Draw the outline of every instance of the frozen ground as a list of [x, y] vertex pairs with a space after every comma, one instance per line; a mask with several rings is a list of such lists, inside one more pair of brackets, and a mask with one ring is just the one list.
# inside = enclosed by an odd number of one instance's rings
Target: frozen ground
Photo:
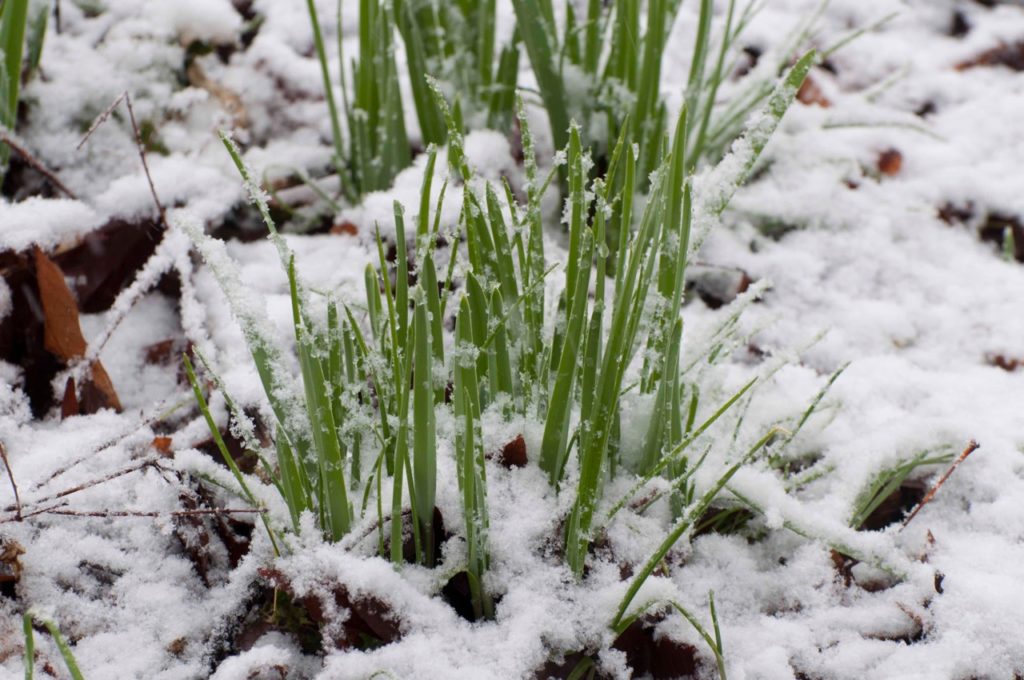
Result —
[[[706, 621], [706, 593], [714, 590], [730, 679], [1015, 678], [1024, 674], [1024, 267], [978, 236], [1015, 221], [1021, 253], [1024, 218], [1024, 8], [969, 0], [833, 0], [811, 36], [821, 48], [896, 11], [898, 15], [844, 47], [810, 75], [818, 91], [793, 107], [767, 152], [766, 170], [741, 191], [697, 258], [712, 272], [740, 269], [768, 289], [741, 317], [743, 343], [703, 381], [721, 397], [785, 360], [753, 396], [738, 440], [745, 442], [803, 411], [837, 368], [849, 364], [793, 445], [825, 474], [787, 495], [783, 478], [758, 464], [740, 473], [732, 487], [762, 506], [752, 534], [700, 536], [678, 557], [669, 577], [651, 581], [646, 596], [670, 595]], [[110, 311], [82, 315], [83, 331], [109, 373], [125, 412], [33, 419], [21, 388], [21, 367], [0, 361], [0, 431], [24, 510], [157, 513], [158, 517], [90, 517], [44, 513], [16, 522], [11, 485], [0, 482], [0, 535], [25, 547], [15, 597], [0, 597], [0, 677], [21, 677], [21, 614], [28, 606], [55, 619], [69, 639], [86, 678], [484, 678], [529, 678], [553, 654], [609, 645], [607, 622], [624, 587], [615, 565], [600, 564], [581, 587], [540, 549], [555, 536], [567, 499], [554, 497], [536, 466], [490, 470], [494, 580], [503, 596], [495, 623], [470, 625], [434, 596], [460, 556], [450, 555], [437, 573], [411, 566], [398, 573], [355, 539], [336, 547], [318, 542], [311, 528], [290, 556], [276, 562], [259, 530], [241, 561], [207, 534], [205, 577], [197, 567], [194, 549], [203, 532], [170, 516], [200, 474], [230, 483], [229, 473], [196, 447], [209, 438], [173, 358], [188, 340], [203, 349], [240, 403], [260, 406], [261, 392], [243, 342], [213, 277], [178, 232], [167, 235], [139, 281], [154, 283], [164, 271], [178, 270], [181, 295], [129, 290]], [[228, 0], [108, 0], [98, 17], [64, 1], [61, 33], [48, 34], [41, 74], [24, 93], [30, 107], [20, 137], [80, 198], [0, 203], [0, 251], [55, 247], [117, 218], [130, 221], [154, 215], [149, 191], [125, 120], [111, 120], [76, 152], [84, 128], [124, 89], [132, 92], [137, 115], [154, 124], [167, 154], [149, 154], [154, 181], [173, 223], [193, 219], [231, 235], [243, 189], [214, 131], [232, 125], [249, 147], [246, 160], [271, 178], [329, 163], [329, 127], [307, 18], [298, 0], [254, 0], [251, 8], [265, 19], [248, 48], [195, 57], [186, 73], [186, 43], [237, 46], [246, 22]], [[232, 641], [271, 563], [303, 594], [333, 583], [385, 600], [402, 621], [402, 639], [377, 650], [304, 654], [294, 639], [273, 630], [239, 645]], [[386, 191], [339, 215], [360, 232], [288, 237], [308, 282], [353, 300], [360, 298], [374, 220], [387, 230], [393, 197], [416, 212], [423, 159]], [[908, 527], [856, 533], [847, 524], [856, 496], [878, 471], [924, 450], [962, 450], [972, 438], [981, 444]], [[228, 246], [249, 292], [265, 303], [268, 327], [286, 344], [291, 332], [286, 280], [268, 243], [233, 240]], [[768, 0], [743, 41], [761, 51], [773, 48], [818, 6], [817, 0]], [[467, 140], [472, 159], [485, 179], [520, 173], [503, 135], [478, 131]], [[678, 103], [697, 3], [684, 2], [670, 46], [662, 94]], [[609, 526], [610, 542], [636, 560], [660, 542], [661, 519], [632, 515]], [[701, 339], [731, 314], [696, 297], [685, 310], [687, 356], [700, 356]], [[716, 672], [702, 640], [677, 614], [659, 623], [659, 633], [696, 646], [704, 678]], [[899, 581], [863, 565], [838, 571], [829, 545], [844, 544], [904, 575]], [[523, 432], [529, 452], [539, 441], [539, 424], [493, 422], [486, 436], [494, 449]], [[40, 635], [38, 674], [63, 673], [56, 647]], [[458, 494], [451, 476], [437, 494], [444, 515], [458, 516]], [[621, 654], [606, 652], [601, 661], [610, 677], [628, 677]], [[1010, 65], [970, 64], [997, 47], [1017, 57]], [[0, 318], [10, 312], [11, 288], [0, 282]], [[170, 360], [153, 359], [153, 345], [174, 341]], [[450, 194], [443, 220], [453, 223], [461, 200]], [[259, 493], [276, 513], [281, 502], [267, 485]], [[943, 468], [932, 466], [914, 476], [932, 481]], [[243, 502], [221, 493], [230, 508]]]

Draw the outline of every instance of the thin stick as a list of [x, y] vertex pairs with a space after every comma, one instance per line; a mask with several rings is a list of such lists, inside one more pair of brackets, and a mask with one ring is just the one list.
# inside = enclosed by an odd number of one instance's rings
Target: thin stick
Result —
[[26, 148], [16, 141], [8, 130], [0, 129], [0, 140], [23, 159], [26, 163], [41, 174], [57, 189], [72, 199], [77, 199], [77, 197], [57, 176], [54, 172], [50, 170]]
[[[54, 472], [45, 480], [33, 488], [39, 488], [72, 469], [81, 463], [92, 459], [97, 455], [112, 449], [129, 437], [143, 429], [159, 421], [185, 403], [191, 403], [191, 397], [183, 392], [166, 399], [155, 406], [139, 421], [131, 427], [112, 438], [106, 440], [98, 446], [94, 447], [85, 455], [66, 464]], [[172, 403], [174, 397], [181, 397]]]
[[149, 168], [139, 126], [135, 117], [130, 94], [126, 90], [115, 99], [113, 103], [96, 118], [76, 148], [77, 151], [85, 144], [92, 135], [112, 114], [117, 107], [123, 100], [126, 104], [135, 139], [136, 145], [154, 202], [157, 208], [160, 219], [164, 227], [167, 228], [166, 211], [158, 196]]
[[118, 96], [94, 121], [76, 147], [76, 151], [80, 149], [90, 138], [93, 134], [110, 116], [116, 108], [127, 95], [127, 90]]
[[165, 229], [169, 228], [168, 227], [165, 210], [157, 194], [153, 180], [147, 163], [144, 146], [142, 140], [140, 130], [135, 117], [130, 96], [126, 91], [124, 96], [135, 137], [137, 148], [149, 186], [161, 220]]
[[84, 511], [54, 508], [46, 508], [24, 515], [28, 517], [44, 514], [78, 517], [103, 518], [117, 518], [132, 517], [147, 518], [218, 515], [239, 514], [261, 514], [267, 512], [267, 509], [238, 508], [226, 508], [196, 509], [164, 512], [154, 511]]
[[6, 448], [2, 441], [0, 441], [0, 455], [6, 468], [13, 490], [15, 499], [16, 517], [18, 521], [22, 521], [22, 512], [19, 491], [13, 475], [11, 467], [9, 463]]
[[915, 507], [908, 517], [904, 520], [901, 526], [901, 531], [917, 515], [922, 508], [932, 500], [940, 488], [949, 478], [958, 466], [974, 451], [981, 446], [975, 441], [971, 440], [965, 449]]
[[[134, 466], [111, 473], [104, 477], [77, 485], [46, 497], [34, 500], [33, 504], [38, 504], [59, 499], [112, 480], [125, 475], [141, 470], [149, 466], [154, 466], [157, 464], [152, 460], [147, 460]], [[16, 509], [12, 505], [4, 508], [5, 513]]]

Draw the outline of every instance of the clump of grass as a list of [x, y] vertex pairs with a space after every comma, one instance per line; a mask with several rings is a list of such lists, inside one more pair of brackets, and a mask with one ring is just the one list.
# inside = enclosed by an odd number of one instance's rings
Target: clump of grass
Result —
[[[639, 189], [645, 189], [647, 175], [661, 163], [662, 142], [670, 121], [659, 91], [662, 63], [669, 36], [681, 3], [674, 0], [587, 2], [585, 16], [577, 16], [578, 3], [566, 0], [564, 30], [559, 36], [553, 0], [512, 0], [548, 118], [556, 148], [567, 146], [569, 121], [575, 119], [582, 122], [586, 144], [593, 146], [599, 166], [608, 159], [615, 141], [626, 128], [629, 143], [638, 145]], [[723, 107], [716, 101], [719, 88], [733, 70], [733, 47], [757, 9], [753, 1], [737, 12], [735, 0], [729, 1], [718, 36], [712, 35], [712, 1], [701, 0], [684, 100], [692, 118], [686, 140], [689, 172], [703, 159], [718, 160], [743, 130], [746, 116], [760, 106], [772, 90], [773, 82], [760, 79], [742, 95]]]
[[[346, 199], [354, 202], [366, 192], [388, 188], [397, 173], [409, 165], [412, 155], [394, 54], [399, 36], [404, 44], [414, 108], [423, 146], [444, 143], [447, 133], [446, 121], [437, 107], [427, 77], [435, 78], [449, 91], [460, 95], [456, 115], [460, 126], [504, 128], [512, 119], [519, 55], [517, 36], [498, 52], [495, 41], [495, 0], [465, 0], [455, 3], [435, 3], [428, 0], [359, 0], [358, 52], [346, 65], [340, 0], [336, 14], [340, 108], [335, 95], [335, 85], [314, 1], [307, 0], [307, 9], [313, 27], [314, 45], [319, 62], [330, 117], [335, 163]], [[351, 74], [351, 89], [346, 74]]]
[[[359, 53], [351, 65], [353, 85], [350, 98], [345, 77], [344, 51], [342, 46], [341, 1], [337, 7], [338, 50], [341, 81], [342, 107], [339, 111], [334, 92], [334, 86], [319, 19], [313, 0], [307, 0], [307, 8], [312, 24], [315, 50], [320, 64], [325, 95], [329, 111], [336, 168], [342, 180], [342, 191], [352, 201], [366, 192], [387, 187], [398, 172], [409, 164], [411, 156], [398, 80], [398, 72], [393, 53], [395, 28], [391, 4], [377, 0], [359, 0]], [[346, 141], [343, 132], [341, 113], [349, 136]]]
[[[696, 422], [698, 387], [684, 381], [680, 361], [683, 339], [681, 313], [696, 201], [692, 184], [689, 110], [683, 107], [652, 178], [644, 207], [633, 214], [640, 155], [623, 128], [609, 157], [606, 173], [590, 179], [591, 158], [578, 125], [569, 126], [566, 154], [568, 251], [557, 307], [545, 303], [547, 264], [540, 201], [557, 170], [540, 178], [531, 132], [520, 100], [518, 110], [525, 157], [526, 203], [517, 200], [508, 184], [475, 186], [462, 150], [462, 127], [435, 85], [434, 101], [445, 123], [451, 166], [463, 181], [463, 207], [448, 263], [434, 262], [445, 186], [433, 212], [430, 204], [437, 149], [429, 148], [414, 239], [401, 204], [394, 203], [394, 266], [390, 264], [378, 232], [378, 264], [365, 270], [365, 318], [327, 294], [326, 321], [313, 316], [312, 291], [302, 283], [293, 254], [278, 233], [263, 196], [230, 139], [223, 140], [264, 220], [288, 277], [301, 386], [286, 375], [281, 353], [260, 331], [258, 313], [246, 302], [229, 259], [195, 226], [189, 230], [225, 291], [240, 322], [276, 420], [277, 486], [288, 506], [294, 532], [304, 512], [312, 512], [326, 540], [340, 541], [375, 501], [380, 553], [401, 564], [410, 537], [415, 561], [429, 567], [436, 565], [435, 507], [438, 478], [437, 410], [450, 410], [457, 427], [454, 448], [473, 610], [477, 617], [493, 616], [493, 604], [484, 585], [489, 562], [486, 470], [481, 422], [484, 411], [545, 422], [538, 463], [557, 492], [574, 494], [564, 536], [566, 567], [582, 579], [606, 482], [617, 474], [666, 477], [672, 487], [676, 523], [634, 578], [611, 625], [621, 624], [636, 594], [661, 560], [700, 518], [735, 473], [775, 437], [774, 430], [727, 466], [713, 485], [698, 495], [692, 477], [707, 455], [690, 461], [688, 447], [749, 390], [745, 386], [699, 427]], [[772, 94], [715, 186], [710, 204], [719, 211], [752, 166], [788, 106], [814, 55], [804, 56]], [[620, 406], [628, 375], [655, 400], [643, 451], [627, 460], [619, 456]], [[610, 220], [619, 222], [618, 264], [609, 280], [604, 248]], [[454, 343], [446, 353], [444, 319], [455, 317]], [[579, 467], [575, 489], [564, 484], [570, 463]], [[197, 399], [212, 431], [216, 427], [197, 388]], [[244, 498], [256, 500], [232, 466]], [[385, 480], [390, 480], [390, 512], [385, 511]], [[458, 293], [452, 283], [459, 271]]]

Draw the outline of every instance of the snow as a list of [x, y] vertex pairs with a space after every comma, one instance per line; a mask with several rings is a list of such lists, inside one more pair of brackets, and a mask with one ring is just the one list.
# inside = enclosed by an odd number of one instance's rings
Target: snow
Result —
[[[701, 220], [692, 261], [742, 270], [758, 283], [729, 306], [713, 311], [697, 298], [684, 308], [685, 375], [702, 387], [698, 423], [755, 376], [756, 388], [692, 447], [691, 460], [712, 445], [696, 486], [704, 491], [772, 425], [792, 428], [835, 370], [850, 364], [783, 455], [788, 460], [813, 460], [820, 477], [793, 491], [760, 455], [728, 485], [761, 509], [747, 537], [712, 533], [681, 541], [670, 554], [671, 573], [650, 578], [633, 602], [673, 598], [708, 626], [707, 593], [714, 592], [730, 679], [1011, 678], [1024, 671], [1024, 502], [1024, 370], [1006, 371], [990, 364], [993, 355], [1024, 360], [1024, 270], [976, 235], [987, 214], [1024, 217], [1021, 173], [1024, 78], [1003, 66], [956, 70], [956, 64], [1024, 35], [1024, 11], [1017, 5], [905, 0], [899, 15], [844, 47], [810, 74], [831, 106], [794, 104], [721, 221]], [[20, 614], [29, 606], [59, 622], [87, 678], [254, 678], [280, 665], [295, 678], [527, 678], [551, 656], [601, 647], [603, 668], [614, 677], [630, 677], [607, 627], [627, 586], [615, 562], [598, 560], [580, 585], [554, 553], [578, 473], [571, 467], [560, 495], [533, 462], [520, 470], [487, 462], [492, 568], [486, 582], [501, 598], [494, 623], [469, 624], [436, 595], [466, 557], [451, 443], [439, 445], [438, 504], [453, 535], [436, 570], [394, 566], [376, 557], [372, 509], [340, 546], [322, 543], [310, 517], [279, 560], [257, 522], [249, 553], [231, 570], [222, 547], [212, 547], [210, 584], [204, 584], [174, 531], [184, 478], [212, 478], [225, 505], [240, 507], [233, 476], [198, 448], [209, 435], [173, 362], [148, 363], [145, 347], [168, 338], [193, 341], [216, 368], [234, 401], [273, 422], [245, 337], [279, 348], [287, 367], [277, 379], [292, 409], [302, 406], [286, 277], [270, 241], [216, 243], [202, 234], [231, 222], [246, 192], [214, 132], [232, 128], [257, 179], [288, 177], [296, 167], [317, 175], [330, 166], [330, 133], [307, 17], [294, 1], [254, 0], [264, 22], [249, 50], [195, 57], [211, 83], [184, 84], [185, 49], [192, 40], [234, 46], [244, 22], [228, 0], [158, 3], [112, 0], [98, 17], [63, 2], [63, 31], [48, 34], [40, 76], [25, 89], [29, 113], [18, 136], [82, 198], [0, 201], [0, 251], [60, 248], [112, 219], [153, 217], [155, 210], [123, 110], [75, 150], [91, 120], [127, 88], [140, 119], [153, 122], [167, 151], [147, 155], [156, 187], [173, 227], [139, 279], [108, 312], [81, 317], [91, 355], [102, 359], [126, 411], [33, 422], [21, 386], [23, 367], [0, 361], [0, 433], [24, 507], [32, 509], [71, 488], [63, 509], [96, 513], [119, 510], [159, 513], [158, 517], [35, 516], [19, 522], [5, 509], [0, 534], [26, 547], [17, 599], [0, 599], [0, 677], [21, 675]], [[385, 601], [401, 622], [402, 639], [378, 649], [309, 655], [282, 632], [264, 632], [249, 649], [220, 652], [250, 605], [260, 569], [273, 565], [298, 595], [328, 596], [335, 585]], [[364, 267], [377, 262], [375, 230], [393, 238], [393, 202], [403, 204], [411, 238], [427, 159], [421, 154], [390, 188], [341, 209], [334, 222], [356, 224], [357, 235], [284, 235], [318, 315], [328, 292], [362, 315]], [[847, 524], [856, 498], [879, 470], [925, 450], [962, 450], [972, 438], [981, 444], [911, 523], [875, 532], [856, 531]], [[661, 542], [671, 517], [668, 502], [602, 519], [635, 480], [610, 482], [596, 516], [619, 563], [641, 563]], [[765, 50], [758, 69], [769, 70], [792, 31], [819, 6], [818, 0], [774, 0], [756, 14], [744, 41]], [[466, 158], [479, 175], [468, 191], [507, 178], [515, 192], [526, 186], [506, 131], [473, 131], [465, 137]], [[832, 0], [808, 36], [822, 49], [891, 13], [894, 3], [878, 0]], [[698, 3], [683, 3], [659, 86], [672, 115], [681, 103]], [[506, 419], [494, 407], [484, 414], [484, 445], [490, 454], [521, 433], [534, 461], [544, 423]], [[633, 391], [623, 398], [622, 446], [639, 449], [651, 416], [651, 398]], [[657, 631], [697, 647], [705, 678], [714, 676], [711, 652], [685, 618], [672, 612]], [[697, 178], [706, 204], [714, 204], [751, 147], [743, 142], [727, 166]], [[452, 233], [467, 188], [451, 180], [440, 219], [442, 233]], [[282, 527], [288, 511], [272, 486], [251, 476], [254, 493]], [[531, 107], [531, 124], [546, 167], [555, 162], [542, 112]], [[848, 585], [832, 561], [834, 546], [864, 559]], [[182, 281], [180, 304], [152, 289], [162, 273], [175, 270]], [[936, 215], [944, 203], [974, 210], [966, 224], [945, 224]], [[901, 169], [892, 177], [878, 172], [878, 155], [890, 148], [902, 154]], [[346, 52], [355, 50], [356, 3], [343, 3]], [[334, 2], [316, 2], [334, 57]], [[448, 175], [447, 150], [438, 150], [431, 205]], [[544, 246], [553, 264], [566, 259], [561, 236], [552, 232]], [[61, 668], [56, 646], [39, 633], [40, 660]], [[947, 35], [954, 8], [972, 27], [962, 39]], [[561, 206], [552, 191], [543, 206], [546, 221], [556, 224]], [[438, 432], [447, 437], [456, 427], [447, 410], [438, 409]], [[565, 276], [557, 268], [547, 280], [549, 306]], [[152, 446], [159, 436], [172, 436], [173, 460]], [[9, 313], [12, 291], [1, 283], [0, 321]], [[498, 33], [507, 33], [511, 9], [502, 1]], [[0, 507], [15, 503], [4, 472]], [[220, 394], [210, 403], [222, 424], [227, 409]], [[239, 100], [245, 115], [228, 110], [226, 91]], [[719, 343], [724, 349], [712, 366], [704, 358]], [[654, 480], [639, 495], [665, 487]]]
[[92, 208], [83, 202], [67, 199], [45, 199], [33, 197], [19, 203], [0, 202], [0, 223], [3, 227], [0, 231], [0, 250], [26, 251], [34, 245], [44, 249], [52, 249], [64, 243], [73, 244], [75, 238], [87, 233], [101, 225], [101, 216]]

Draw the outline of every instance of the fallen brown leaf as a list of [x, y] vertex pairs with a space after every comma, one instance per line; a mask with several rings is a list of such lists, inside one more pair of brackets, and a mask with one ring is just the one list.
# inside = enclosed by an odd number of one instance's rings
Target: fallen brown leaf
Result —
[[330, 230], [330, 234], [341, 235], [347, 235], [354, 236], [358, 234], [358, 229], [356, 225], [349, 221], [343, 221], [332, 226]]
[[498, 462], [506, 468], [517, 467], [524, 467], [528, 460], [525, 440], [521, 434], [511, 441], [504, 445], [498, 457]]
[[884, 175], [890, 176], [894, 176], [898, 174], [902, 167], [902, 162], [903, 158], [901, 152], [893, 148], [884, 151], [878, 156], [877, 163], [878, 170]]
[[[35, 248], [34, 253], [37, 284], [44, 315], [44, 345], [47, 350], [69, 365], [85, 356], [87, 345], [81, 330], [77, 303], [60, 269], [40, 248]], [[89, 365], [90, 376], [82, 382], [79, 413], [93, 413], [103, 408], [111, 408], [119, 412], [123, 409], [107, 373], [99, 360], [94, 360]], [[70, 406], [72, 402], [65, 391], [64, 405]]]
[[955, 66], [955, 70], [962, 71], [981, 66], [1004, 66], [1015, 71], [1024, 71], [1024, 40], [1011, 44], [1001, 43], [997, 46], [986, 51], [971, 59], [959, 63]]
[[65, 419], [71, 416], [80, 414], [80, 409], [75, 382], [73, 377], [69, 377], [66, 383], [61, 406], [61, 420]]
[[816, 105], [825, 108], [831, 107], [831, 102], [824, 94], [821, 89], [813, 79], [808, 76], [804, 81], [797, 93], [797, 99], [802, 103], [806, 105]]

